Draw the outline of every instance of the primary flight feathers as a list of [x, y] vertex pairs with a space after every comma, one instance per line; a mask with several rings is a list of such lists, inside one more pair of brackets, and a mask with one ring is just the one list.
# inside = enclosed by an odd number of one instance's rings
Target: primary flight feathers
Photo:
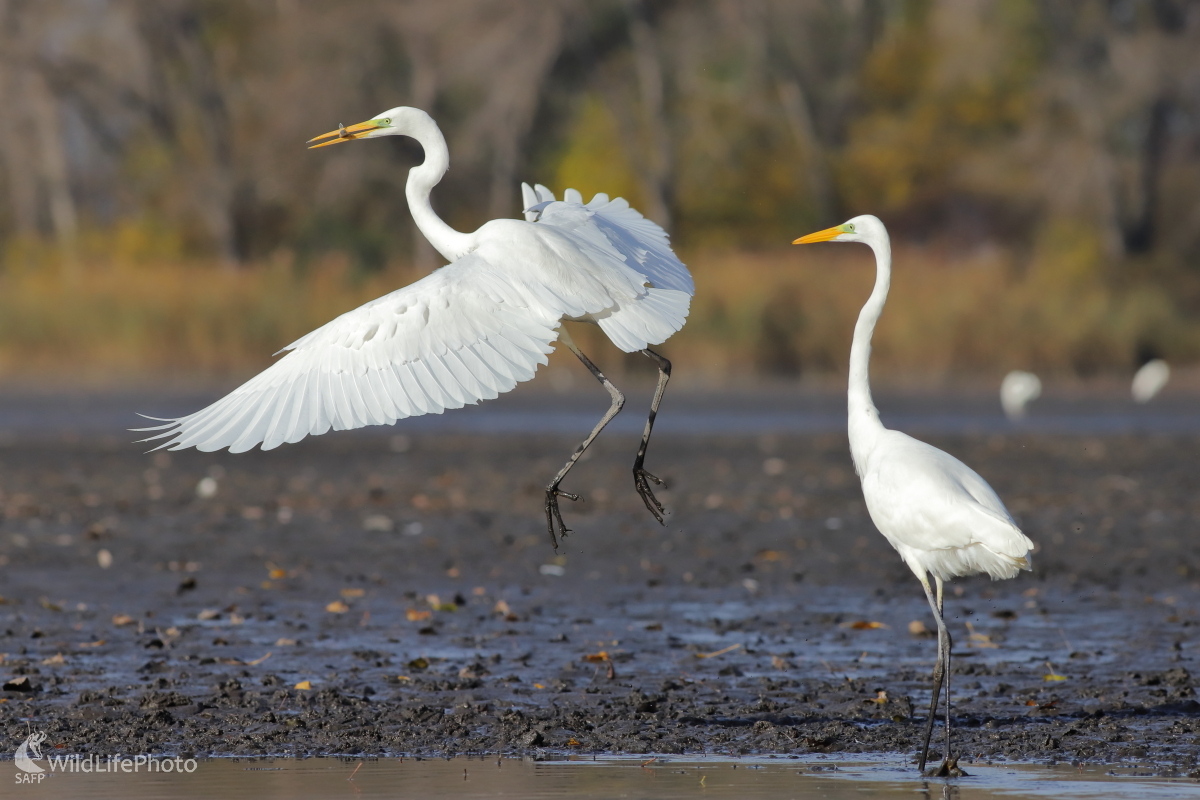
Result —
[[544, 187], [522, 186], [527, 208], [540, 202], [535, 225], [516, 220], [495, 220], [478, 229], [475, 249], [423, 279], [350, 311], [293, 343], [278, 362], [220, 400], [196, 413], [141, 430], [156, 434], [143, 441], [164, 440], [158, 448], [246, 451], [261, 443], [264, 450], [324, 432], [393, 422], [407, 417], [435, 413], [492, 398], [533, 377], [538, 364], [546, 364], [562, 318], [596, 321], [618, 348], [631, 353], [666, 340], [685, 323], [694, 287], [687, 269], [671, 252], [665, 231], [620, 200], [598, 195], [587, 204], [571, 189], [560, 202]]

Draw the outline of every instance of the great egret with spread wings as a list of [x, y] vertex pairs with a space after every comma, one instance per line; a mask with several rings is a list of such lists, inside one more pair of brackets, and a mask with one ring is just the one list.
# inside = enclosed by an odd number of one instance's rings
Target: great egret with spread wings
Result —
[[[934, 670], [932, 700], [924, 734], [919, 769], [924, 770], [944, 677], [946, 689], [946, 751], [938, 775], [959, 774], [957, 759], [950, 755], [950, 636], [942, 617], [944, 580], [985, 572], [994, 580], [1015, 577], [1021, 569], [1031, 569], [1032, 541], [1021, 532], [997, 495], [984, 479], [956, 458], [940, 450], [882, 425], [871, 395], [868, 371], [872, 336], [889, 292], [891, 273], [890, 239], [881, 220], [865, 214], [838, 226], [801, 237], [794, 244], [834, 241], [867, 243], [875, 254], [877, 274], [874, 289], [856, 321], [850, 357], [848, 396], [848, 430], [850, 449], [871, 519], [920, 581], [938, 626], [938, 659]], [[936, 586], [936, 599], [927, 577], [932, 573]]]
[[633, 468], [634, 485], [651, 513], [662, 524], [664, 511], [649, 484], [663, 482], [643, 468], [654, 420], [672, 369], [668, 360], [648, 347], [665, 341], [685, 324], [695, 286], [687, 269], [671, 250], [666, 233], [619, 198], [598, 194], [585, 205], [580, 194], [568, 188], [561, 202], [545, 187], [522, 185], [526, 220], [491, 220], [472, 233], [455, 231], [431, 208], [430, 192], [449, 168], [448, 146], [435, 121], [421, 109], [397, 106], [370, 120], [318, 136], [309, 142], [312, 148], [399, 134], [416, 139], [424, 149], [424, 162], [409, 171], [405, 193], [417, 228], [449, 264], [412, 284], [348, 312], [284, 348], [288, 353], [272, 366], [205, 409], [145, 430], [157, 433], [144, 441], [167, 439], [159, 447], [243, 452], [259, 444], [265, 450], [327, 432], [382, 424], [491, 399], [532, 378], [557, 339], [567, 346], [611, 394], [611, 407], [546, 488], [544, 508], [552, 544], [568, 532], [559, 509], [559, 498], [579, 499], [559, 487], [572, 466], [624, 404], [624, 396], [578, 348], [562, 326], [564, 319], [597, 324], [623, 352], [642, 352], [656, 364], [660, 375]]

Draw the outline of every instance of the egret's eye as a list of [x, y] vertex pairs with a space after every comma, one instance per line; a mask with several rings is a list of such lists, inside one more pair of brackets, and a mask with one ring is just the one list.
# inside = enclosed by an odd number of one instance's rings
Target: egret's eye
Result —
[[390, 117], [383, 120], [383, 121], [385, 125], [390, 125], [391, 121]]
[[855, 231], [855, 225], [853, 224], [847, 224], [846, 228], [847, 232], [851, 232], [851, 233]]

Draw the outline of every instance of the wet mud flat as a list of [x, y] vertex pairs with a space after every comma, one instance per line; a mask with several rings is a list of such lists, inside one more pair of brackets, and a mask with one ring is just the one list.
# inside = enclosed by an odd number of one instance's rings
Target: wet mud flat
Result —
[[[0, 679], [4, 680], [0, 717], [6, 755], [33, 730], [45, 731], [50, 752], [212, 755], [699, 754], [912, 753], [928, 702], [935, 641], [911, 623], [933, 626], [918, 585], [868, 520], [842, 434], [659, 437], [646, 465], [667, 481], [668, 526], [657, 526], [634, 493], [629, 472], [636, 436], [604, 437], [563, 486], [587, 498], [563, 509], [574, 532], [555, 554], [541, 517], [542, 487], [575, 444], [574, 436], [328, 435], [268, 453], [144, 455], [117, 437], [8, 437], [0, 447]], [[1196, 654], [1200, 628], [1199, 437], [994, 434], [924, 437], [973, 465], [992, 483], [1038, 545], [1034, 572], [1006, 582], [960, 580], [947, 600], [954, 647], [955, 745], [967, 761], [1027, 760], [1147, 765], [1156, 774], [1196, 775], [1200, 730]]]

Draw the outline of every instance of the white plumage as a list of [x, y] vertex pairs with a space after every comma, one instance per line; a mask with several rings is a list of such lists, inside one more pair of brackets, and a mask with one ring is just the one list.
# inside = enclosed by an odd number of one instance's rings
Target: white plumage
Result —
[[1161, 359], [1152, 359], [1141, 366], [1136, 373], [1131, 384], [1131, 394], [1135, 402], [1142, 404], [1148, 403], [1152, 399], [1168, 384], [1170, 376], [1170, 369], [1168, 363]]
[[856, 449], [854, 456], [868, 510], [874, 523], [911, 568], [928, 572], [943, 582], [958, 576], [986, 573], [993, 579], [1008, 579], [1029, 568], [1030, 540], [1020, 531], [994, 490], [974, 471], [951, 455], [898, 431], [884, 430], [871, 449]]
[[1000, 399], [1002, 407], [1007, 417], [1011, 420], [1021, 419], [1025, 416], [1027, 405], [1041, 396], [1042, 384], [1037, 375], [1029, 372], [1018, 370], [1014, 370], [1005, 375], [1002, 381], [1000, 391]]
[[371, 120], [317, 137], [318, 147], [356, 139], [403, 134], [417, 139], [425, 149], [425, 161], [410, 171], [405, 191], [415, 222], [429, 241], [450, 263], [420, 280], [344, 314], [283, 349], [287, 353], [272, 366], [203, 410], [145, 430], [155, 434], [144, 441], [163, 440], [159, 448], [246, 451], [260, 444], [264, 450], [328, 431], [379, 425], [493, 398], [531, 377], [560, 337], [583, 358], [559, 327], [564, 319], [596, 323], [621, 350], [635, 352], [664, 341], [685, 324], [694, 287], [690, 274], [669, 247], [667, 233], [619, 199], [600, 194], [584, 205], [578, 192], [568, 189], [562, 202], [543, 186], [522, 185], [526, 220], [493, 220], [470, 234], [453, 230], [433, 212], [429, 193], [448, 169], [448, 149], [437, 125], [424, 111], [398, 106]]
[[[850, 359], [848, 395], [848, 432], [851, 452], [871, 519], [921, 582], [938, 625], [939, 648], [933, 694], [919, 766], [924, 768], [943, 677], [946, 681], [946, 755], [939, 774], [950, 774], [959, 769], [949, 751], [949, 665], [951, 641], [942, 616], [943, 582], [954, 577], [985, 573], [997, 580], [1015, 577], [1021, 569], [1030, 569], [1031, 540], [1022, 533], [993, 489], [975, 471], [945, 452], [882, 425], [869, 388], [869, 363], [872, 334], [886, 301], [891, 279], [890, 241], [884, 224], [874, 216], [866, 215], [796, 240], [796, 244], [829, 241], [863, 242], [871, 247], [876, 257], [876, 284], [856, 323]], [[936, 599], [927, 577], [933, 575], [936, 585]]]

